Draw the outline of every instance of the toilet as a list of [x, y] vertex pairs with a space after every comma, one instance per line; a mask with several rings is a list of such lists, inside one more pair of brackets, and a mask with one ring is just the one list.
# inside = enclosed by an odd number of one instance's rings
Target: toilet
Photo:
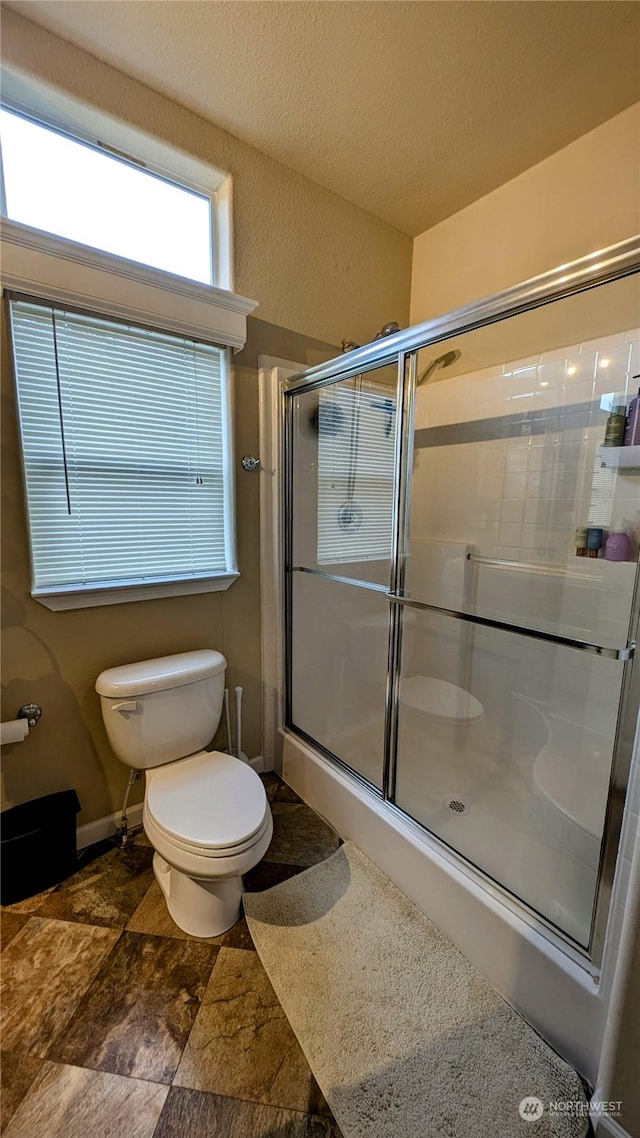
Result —
[[230, 928], [239, 918], [244, 875], [262, 859], [272, 839], [273, 820], [262, 781], [250, 765], [226, 753], [204, 750], [218, 727], [223, 705], [226, 659], [218, 652], [208, 648], [111, 668], [102, 672], [95, 683], [109, 740], [118, 758], [129, 767], [145, 771], [146, 782], [142, 825], [155, 851], [152, 865], [172, 919], [184, 932], [197, 937], [215, 937]]

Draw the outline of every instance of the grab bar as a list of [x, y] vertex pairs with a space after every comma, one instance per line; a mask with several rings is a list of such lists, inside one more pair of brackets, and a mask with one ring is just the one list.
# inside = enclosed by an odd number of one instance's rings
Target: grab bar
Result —
[[501, 558], [489, 557], [477, 554], [467, 553], [467, 560], [473, 563], [521, 572], [532, 572], [545, 575], [561, 577], [589, 582], [593, 580], [590, 576], [573, 572], [563, 567], [516, 561]]

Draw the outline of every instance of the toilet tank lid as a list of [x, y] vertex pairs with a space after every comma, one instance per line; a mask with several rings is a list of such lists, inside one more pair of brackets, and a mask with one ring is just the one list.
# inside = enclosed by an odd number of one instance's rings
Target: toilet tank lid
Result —
[[102, 696], [117, 698], [128, 696], [141, 695], [181, 686], [211, 677], [225, 671], [226, 661], [222, 654], [214, 650], [203, 649], [194, 651], [176, 654], [111, 668], [104, 671], [98, 676], [95, 686], [97, 692]]

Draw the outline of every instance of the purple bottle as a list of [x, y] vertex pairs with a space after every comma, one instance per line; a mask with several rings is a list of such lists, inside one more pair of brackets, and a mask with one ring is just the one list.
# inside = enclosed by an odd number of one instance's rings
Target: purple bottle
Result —
[[619, 562], [626, 561], [631, 559], [632, 546], [631, 539], [628, 533], [621, 528], [617, 528], [610, 533], [605, 543], [604, 556], [606, 560]]
[[[627, 416], [627, 421], [623, 441], [623, 446], [631, 446], [640, 445], [640, 388], [637, 394], [631, 401], [628, 407]], [[635, 375], [633, 379], [640, 379], [640, 375]]]

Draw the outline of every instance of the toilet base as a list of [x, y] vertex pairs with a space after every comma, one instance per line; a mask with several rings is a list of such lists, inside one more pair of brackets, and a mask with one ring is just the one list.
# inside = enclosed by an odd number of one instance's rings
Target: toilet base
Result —
[[171, 917], [181, 930], [192, 936], [203, 938], [218, 936], [233, 926], [240, 919], [243, 884], [241, 876], [228, 877], [211, 880], [195, 879], [169, 865], [159, 853], [155, 851], [153, 861], [154, 874], [162, 890]]

